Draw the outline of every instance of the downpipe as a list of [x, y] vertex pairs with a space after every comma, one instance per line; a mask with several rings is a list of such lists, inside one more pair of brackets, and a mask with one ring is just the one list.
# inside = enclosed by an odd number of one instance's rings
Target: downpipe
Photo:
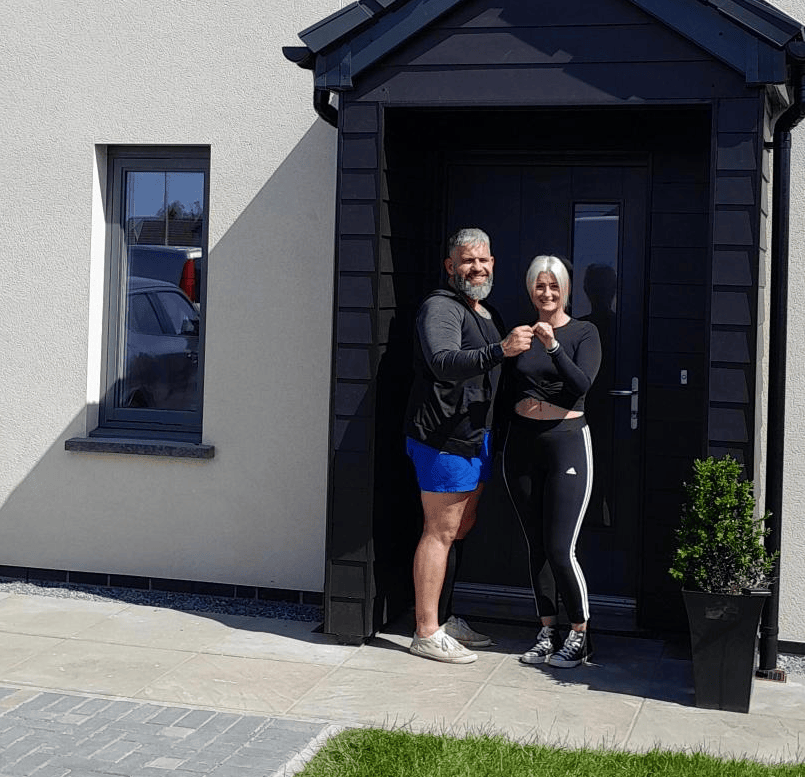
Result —
[[[794, 103], [778, 117], [774, 127], [773, 146], [772, 217], [769, 348], [765, 509], [771, 514], [765, 544], [769, 553], [778, 553], [781, 547], [784, 464], [787, 333], [787, 320], [791, 179], [791, 131], [805, 116], [805, 76], [802, 69], [805, 64], [805, 42], [792, 42], [786, 49], [792, 67], [795, 85]], [[779, 557], [774, 566], [771, 594], [765, 605], [761, 619], [759, 649], [759, 673], [767, 673], [776, 668], [778, 656], [779, 610]]]
[[333, 127], [338, 128], [338, 111], [336, 107], [331, 104], [330, 99], [331, 94], [329, 90], [321, 88], [315, 88], [313, 102], [316, 113], [326, 122]]

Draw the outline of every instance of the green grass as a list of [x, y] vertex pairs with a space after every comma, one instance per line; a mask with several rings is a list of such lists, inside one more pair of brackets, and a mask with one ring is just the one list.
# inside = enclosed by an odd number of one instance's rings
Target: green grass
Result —
[[627, 753], [600, 749], [568, 749], [527, 744], [516, 744], [500, 736], [481, 734], [458, 738], [437, 734], [415, 734], [401, 730], [356, 729], [345, 731], [330, 739], [296, 777], [655, 777], [681, 777], [689, 775], [706, 777], [805, 777], [805, 765], [765, 765], [746, 760], [729, 761], [698, 753], [691, 754], [675, 753], [657, 750], [642, 754]]

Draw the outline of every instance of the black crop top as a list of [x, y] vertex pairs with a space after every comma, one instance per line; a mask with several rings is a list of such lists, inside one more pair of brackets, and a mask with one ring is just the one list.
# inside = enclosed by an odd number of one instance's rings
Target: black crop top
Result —
[[568, 410], [584, 411], [584, 398], [598, 372], [601, 360], [601, 348], [598, 330], [591, 322], [572, 319], [566, 324], [554, 329], [554, 336], [559, 345], [550, 355], [536, 336], [529, 350], [516, 357], [511, 376], [513, 400], [515, 404], [525, 398], [532, 398], [548, 402]]

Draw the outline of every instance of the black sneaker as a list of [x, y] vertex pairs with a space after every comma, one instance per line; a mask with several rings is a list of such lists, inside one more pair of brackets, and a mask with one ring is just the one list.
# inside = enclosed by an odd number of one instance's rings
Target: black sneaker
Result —
[[543, 626], [537, 636], [535, 645], [531, 648], [520, 657], [521, 663], [533, 665], [544, 663], [546, 659], [562, 647], [562, 642], [557, 629], [555, 626]]
[[592, 654], [592, 642], [588, 631], [576, 631], [571, 629], [561, 649], [551, 655], [547, 660], [548, 665], [558, 667], [568, 668], [577, 666], [588, 659]]

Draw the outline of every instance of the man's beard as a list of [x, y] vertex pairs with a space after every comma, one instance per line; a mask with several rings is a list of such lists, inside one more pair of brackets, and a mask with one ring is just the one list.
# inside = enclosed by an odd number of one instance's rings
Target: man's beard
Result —
[[473, 284], [470, 279], [456, 274], [452, 276], [453, 285], [455, 289], [459, 291], [469, 298], [478, 301], [485, 299], [490, 294], [493, 284], [493, 275], [491, 271], [486, 280], [481, 284]]

